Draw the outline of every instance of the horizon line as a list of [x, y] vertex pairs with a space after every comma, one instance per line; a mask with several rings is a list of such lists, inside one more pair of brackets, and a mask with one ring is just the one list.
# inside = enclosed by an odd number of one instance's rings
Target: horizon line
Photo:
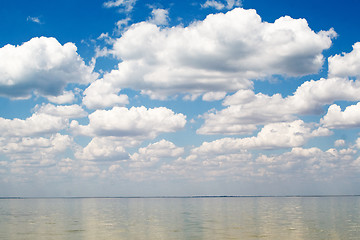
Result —
[[192, 195], [186, 196], [188, 195], [182, 196], [142, 196], [18, 196], [0, 197], [0, 199], [92, 199], [131, 199], [150, 198], [148, 199], [165, 198], [274, 198], [279, 197], [277, 198], [306, 197], [310, 197], [308, 198], [315, 197], [360, 197], [360, 194], [327, 194], [323, 195], [319, 194], [313, 195], [303, 195], [298, 195]]

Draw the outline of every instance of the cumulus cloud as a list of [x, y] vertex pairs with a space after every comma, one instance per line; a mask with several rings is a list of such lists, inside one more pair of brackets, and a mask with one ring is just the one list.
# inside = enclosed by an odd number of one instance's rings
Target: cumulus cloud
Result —
[[109, 82], [105, 82], [102, 78], [92, 83], [84, 92], [83, 104], [90, 109], [94, 109], [105, 108], [115, 106], [123, 106], [129, 103], [127, 95], [118, 93], [122, 90], [119, 88], [114, 88]]
[[225, 8], [227, 9], [231, 9], [234, 7], [239, 7], [242, 5], [242, 1], [240, 0], [226, 0], [226, 4], [221, 1], [209, 0], [208, 0], [203, 4], [201, 4], [201, 7], [204, 8], [210, 8], [208, 7], [214, 8], [218, 10], [221, 10]]
[[79, 105], [57, 106], [50, 104], [44, 104], [42, 105], [36, 105], [34, 109], [35, 112], [29, 117], [25, 119], [21, 119], [17, 118], [11, 119], [0, 118], [0, 128], [1, 136], [12, 137], [38, 136], [56, 133], [69, 127], [69, 119], [76, 118], [80, 118], [84, 117], [88, 115]]
[[239, 151], [239, 149], [271, 149], [282, 148], [295, 147], [302, 146], [311, 136], [311, 128], [301, 120], [297, 120], [292, 122], [273, 123], [271, 124], [265, 125], [257, 135], [257, 136], [242, 138], [224, 138], [216, 140], [212, 142], [204, 142], [200, 147], [193, 150], [194, 153], [200, 154], [207, 153], [211, 152], [215, 154], [220, 152], [223, 153], [227, 152], [232, 153]]
[[334, 144], [335, 147], [341, 147], [345, 146], [346, 143], [345, 140], [341, 139], [339, 139], [335, 141]]
[[168, 13], [169, 15], [168, 10], [164, 9], [153, 9], [151, 13], [151, 17], [148, 21], [156, 25], [168, 25], [169, 18]]
[[353, 49], [352, 52], [348, 53], [344, 53], [340, 55], [336, 55], [328, 58], [329, 66], [329, 76], [349, 77], [351, 76], [360, 77], [360, 42], [358, 42], [353, 45]]
[[205, 101], [215, 101], [223, 99], [226, 95], [226, 92], [209, 92], [205, 93], [202, 97], [202, 100]]
[[223, 104], [226, 108], [222, 110], [208, 113], [203, 115], [206, 123], [198, 129], [197, 133], [202, 134], [249, 134], [257, 129], [257, 125], [261, 125], [274, 122], [290, 121], [296, 119], [297, 115], [316, 114], [322, 113], [324, 105], [333, 103], [335, 101], [339, 100], [356, 101], [360, 100], [360, 82], [357, 80], [355, 81], [344, 78], [335, 78], [325, 79], [323, 78], [317, 81], [313, 80], [305, 82], [297, 88], [293, 95], [283, 97], [279, 94], [275, 94], [271, 96], [260, 93], [256, 94], [251, 90], [238, 90], [235, 94], [228, 96], [224, 99]]
[[87, 146], [82, 149], [79, 149], [75, 154], [76, 158], [86, 160], [108, 161], [109, 160], [123, 160], [129, 158], [128, 154], [123, 146], [124, 142], [115, 138], [107, 137], [94, 137]]
[[122, 7], [124, 8], [126, 12], [130, 12], [133, 8], [137, 0], [112, 0], [114, 1], [110, 1], [104, 2], [103, 6], [107, 8], [118, 7]]
[[15, 98], [29, 98], [33, 92], [45, 96], [58, 96], [62, 94], [65, 86], [69, 83], [87, 84], [93, 81], [97, 78], [97, 74], [93, 72], [93, 66], [87, 66], [78, 54], [76, 46], [72, 43], [67, 43], [62, 45], [54, 38], [41, 37], [39, 38], [34, 38], [29, 41], [24, 43], [20, 46], [6, 45], [0, 49], [0, 60], [2, 63], [0, 66], [0, 96]]
[[320, 123], [324, 125], [325, 127], [333, 129], [340, 128], [355, 128], [360, 126], [360, 102], [355, 105], [353, 105], [346, 107], [344, 111], [342, 113], [340, 106], [334, 104], [329, 107], [328, 110], [327, 114], [320, 120]]
[[38, 105], [34, 108], [37, 114], [45, 114], [57, 117], [67, 118], [65, 119], [81, 118], [87, 116], [88, 114], [81, 106], [74, 104], [75, 105], [57, 106], [50, 104], [43, 104], [42, 106]]
[[163, 107], [150, 109], [143, 107], [133, 107], [129, 109], [122, 107], [115, 107], [110, 110], [97, 110], [89, 115], [89, 125], [79, 125], [77, 121], [73, 121], [71, 124], [71, 128], [75, 133], [92, 136], [110, 136], [130, 138], [130, 137], [137, 138], [153, 138], [161, 133], [170, 132], [174, 132], [183, 128], [186, 122], [186, 117], [182, 114], [176, 114], [171, 110]]
[[66, 104], [73, 103], [75, 100], [75, 96], [73, 92], [71, 91], [64, 91], [61, 95], [55, 96], [48, 96], [46, 97], [50, 102], [58, 104]]
[[68, 125], [68, 120], [61, 117], [54, 116], [43, 113], [35, 113], [30, 117], [24, 120], [16, 118], [14, 119], [10, 119], [0, 118], [0, 131], [2, 136], [33, 136], [47, 134], [55, 133], [61, 130], [66, 128]]
[[57, 133], [47, 137], [14, 137], [0, 138], [0, 154], [2, 154], [8, 159], [6, 167], [10, 171], [12, 175], [17, 175], [19, 174], [27, 176], [32, 176], [37, 175], [42, 172], [44, 168], [49, 169], [55, 166], [57, 162], [66, 151], [72, 147], [74, 143], [72, 138], [70, 136]]
[[113, 45], [112, 53], [121, 60], [117, 68], [104, 76], [104, 81], [111, 83], [113, 87], [137, 89], [153, 98], [163, 99], [171, 95], [186, 94], [198, 95], [208, 92], [218, 92], [235, 91], [252, 87], [251, 79], [258, 79], [274, 74], [281, 74], [291, 76], [300, 76], [317, 72], [323, 66], [323, 58], [322, 51], [330, 47], [335, 34], [333, 30], [316, 33], [310, 29], [305, 19], [293, 19], [289, 17], [278, 18], [274, 23], [263, 22], [255, 10], [246, 10], [238, 8], [223, 14], [211, 14], [205, 20], [195, 22], [187, 27], [180, 26], [169, 28], [161, 28], [149, 22], [143, 22], [132, 25]]
[[163, 140], [160, 141], [152, 144], [150, 144], [146, 147], [142, 148], [139, 149], [137, 153], [132, 154], [130, 158], [132, 162], [130, 162], [130, 166], [133, 167], [146, 167], [154, 165], [162, 159], [174, 158], [178, 157], [184, 153], [184, 148], [181, 148], [176, 146], [171, 142], [167, 141], [163, 139]]

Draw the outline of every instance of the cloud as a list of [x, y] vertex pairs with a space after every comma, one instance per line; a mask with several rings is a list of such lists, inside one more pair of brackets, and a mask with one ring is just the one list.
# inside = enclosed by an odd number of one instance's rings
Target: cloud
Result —
[[336, 55], [328, 58], [329, 66], [329, 76], [348, 77], [352, 76], [359, 77], [360, 77], [360, 42], [358, 42], [353, 45], [353, 49], [352, 52], [348, 53], [344, 53], [340, 55]]
[[111, 83], [113, 87], [122, 88], [132, 88], [157, 99], [164, 99], [169, 96], [180, 94], [200, 95], [207, 92], [225, 92], [251, 88], [253, 79], [261, 79], [274, 74], [280, 74], [290, 76], [301, 76], [317, 72], [323, 66], [323, 58], [322, 51], [329, 48], [332, 42], [331, 38], [337, 34], [332, 30], [316, 33], [310, 29], [305, 19], [293, 19], [289, 17], [278, 18], [274, 23], [263, 22], [255, 10], [246, 10], [238, 8], [223, 14], [211, 14], [205, 20], [195, 22], [188, 27], [179, 26], [168, 28], [161, 28], [149, 22], [143, 22], [134, 24], [115, 41], [112, 52], [121, 61], [116, 69], [104, 75], [104, 81]]
[[2, 63], [0, 66], [0, 96], [15, 98], [29, 98], [33, 92], [45, 96], [58, 96], [62, 94], [65, 86], [69, 83], [87, 84], [93, 81], [97, 78], [97, 74], [93, 72], [93, 67], [87, 66], [78, 54], [76, 46], [72, 43], [67, 43], [62, 45], [54, 38], [41, 37], [39, 38], [34, 38], [29, 41], [24, 43], [20, 46], [6, 45], [0, 49], [0, 60]]
[[328, 128], [334, 129], [351, 128], [355, 128], [360, 127], [360, 102], [355, 105], [347, 106], [343, 112], [341, 110], [340, 106], [334, 104], [329, 107], [327, 113], [320, 121], [321, 124]]
[[201, 7], [204, 8], [210, 8], [208, 7], [214, 8], [218, 10], [221, 10], [225, 8], [228, 9], [232, 9], [234, 7], [240, 7], [242, 5], [242, 1], [240, 0], [226, 0], [226, 6], [223, 2], [219, 1], [212, 0], [208, 0], [203, 4], [201, 4]]
[[202, 98], [203, 101], [215, 101], [223, 99], [226, 95], [226, 92], [208, 92], [204, 94]]
[[89, 125], [79, 125], [77, 121], [73, 121], [71, 124], [71, 128], [75, 133], [90, 136], [113, 136], [117, 137], [141, 139], [149, 138], [153, 138], [161, 133], [170, 132], [174, 132], [183, 128], [186, 122], [186, 117], [182, 114], [176, 114], [171, 110], [163, 107], [150, 109], [143, 107], [133, 107], [129, 109], [122, 107], [115, 107], [110, 110], [97, 110], [89, 115]]
[[153, 9], [151, 13], [151, 18], [147, 21], [156, 25], [168, 25], [169, 18], [168, 13], [169, 15], [168, 10], [164, 9]]
[[71, 91], [63, 91], [62, 95], [54, 96], [48, 96], [46, 97], [50, 102], [58, 104], [62, 104], [73, 103], [75, 100], [75, 96], [73, 92]]
[[120, 141], [115, 138], [107, 137], [94, 137], [86, 147], [78, 150], [75, 154], [76, 158], [86, 160], [108, 161], [111, 160], [124, 160], [129, 158], [129, 154], [125, 150], [123, 146], [125, 144], [120, 139]]
[[132, 11], [133, 8], [136, 3], [137, 0], [112, 0], [114, 1], [110, 1], [104, 2], [103, 6], [107, 8], [118, 7], [124, 7], [125, 11], [128, 12]]
[[[190, 155], [185, 158], [181, 158], [171, 163], [165, 164], [161, 167], [161, 172], [169, 177], [174, 176], [201, 181], [207, 180], [226, 179], [249, 181], [252, 183], [258, 182], [265, 183], [262, 181], [273, 182], [278, 180], [285, 181], [291, 180], [293, 184], [297, 178], [301, 181], [307, 179], [322, 181], [327, 181], [337, 177], [346, 177], [353, 174], [357, 175], [358, 171], [354, 170], [353, 166], [358, 166], [358, 160], [356, 160], [356, 150], [352, 149], [340, 149], [342, 150], [331, 149], [324, 151], [316, 147], [310, 148], [293, 147], [291, 151], [279, 154], [266, 155], [262, 153], [256, 154], [252, 154], [241, 148], [236, 148], [232, 139], [227, 138], [220, 142], [213, 142], [206, 146], [203, 145], [192, 150]], [[224, 150], [229, 145], [234, 146]]]
[[224, 138], [216, 140], [212, 142], [205, 142], [198, 148], [196, 148], [192, 151], [198, 154], [209, 154], [209, 152], [215, 154], [228, 152], [231, 153], [235, 153], [242, 149], [273, 149], [295, 147], [302, 146], [312, 135], [311, 128], [301, 120], [295, 120], [297, 121], [289, 122], [273, 123], [265, 125], [257, 135], [257, 136], [242, 138]]
[[138, 152], [131, 155], [130, 160], [131, 158], [130, 167], [148, 167], [153, 165], [163, 159], [174, 158], [178, 157], [184, 153], [184, 148], [181, 148], [176, 146], [171, 142], [167, 141], [163, 139], [163, 140], [160, 141], [152, 144], [150, 144], [146, 147], [142, 148], [139, 148]]
[[[6, 168], [17, 181], [23, 179], [27, 180], [29, 176], [34, 176], [44, 172], [44, 168], [48, 173], [52, 167], [53, 168], [68, 149], [71, 149], [74, 144], [73, 140], [70, 136], [57, 133], [47, 138], [43, 137], [16, 137], [0, 138], [0, 153], [4, 155], [7, 160]], [[20, 175], [23, 177], [16, 177]]]
[[239, 90], [234, 94], [226, 97], [222, 104], [227, 108], [222, 110], [208, 113], [203, 115], [205, 122], [197, 131], [198, 134], [227, 134], [231, 135], [240, 134], [251, 134], [260, 125], [276, 122], [289, 121], [296, 119], [298, 115], [314, 114], [318, 114], [322, 113], [324, 105], [332, 103], [337, 100], [356, 101], [360, 100], [360, 82], [357, 80], [355, 81], [344, 78], [335, 78], [325, 79], [323, 78], [317, 81], [312, 80], [305, 82], [297, 88], [293, 95], [284, 98], [279, 94], [275, 94], [271, 96], [260, 93], [256, 94], [251, 90]]
[[0, 141], [1, 145], [1, 152], [12, 155], [12, 159], [24, 159], [28, 158], [23, 156], [27, 154], [31, 155], [36, 158], [37, 157], [35, 153], [41, 151], [44, 155], [44, 153], [53, 155], [64, 151], [74, 143], [71, 137], [67, 135], [62, 135], [57, 133], [52, 135], [48, 138], [40, 137], [13, 137], [4, 139]]
[[346, 143], [345, 140], [341, 139], [339, 139], [335, 141], [334, 144], [335, 147], [340, 147], [345, 146]]
[[79, 118], [87, 116], [87, 112], [84, 111], [79, 105], [59, 106], [55, 106], [51, 104], [44, 104], [42, 105], [36, 105], [34, 109], [35, 112], [29, 117], [25, 119], [17, 119], [19, 118], [10, 119], [0, 118], [0, 128], [1, 136], [12, 137], [26, 137], [38, 136], [42, 135], [53, 134], [65, 129], [69, 126], [69, 119], [74, 118]]
[[77, 105], [57, 106], [50, 104], [44, 104], [40, 106], [38, 104], [35, 108], [37, 114], [45, 114], [57, 117], [65, 118], [66, 119], [81, 118], [87, 116], [88, 114], [81, 106]]
[[0, 131], [2, 134], [2, 136], [35, 136], [54, 133], [66, 128], [68, 125], [68, 120], [61, 117], [54, 116], [43, 113], [35, 113], [30, 117], [24, 120], [16, 118], [11, 120], [11, 119], [0, 118]]
[[40, 21], [39, 17], [32, 17], [28, 16], [27, 19], [27, 21], [30, 21], [38, 24], [42, 24], [41, 19]]
[[92, 83], [84, 92], [83, 104], [90, 109], [94, 109], [105, 108], [115, 106], [123, 106], [129, 103], [127, 95], [118, 93], [122, 90], [119, 88], [114, 88], [110, 83], [106, 82], [102, 79], [101, 79]]

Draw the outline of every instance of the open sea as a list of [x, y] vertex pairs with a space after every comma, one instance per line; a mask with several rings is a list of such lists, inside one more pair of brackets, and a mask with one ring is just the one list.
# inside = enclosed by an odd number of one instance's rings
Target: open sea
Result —
[[360, 239], [360, 196], [342, 196], [332, 197], [204, 197], [182, 198], [36, 198], [14, 199], [0, 199], [0, 239], [9, 240], [80, 240], [145, 239], [262, 239], [291, 240], [304, 239], [308, 240], [321, 239]]

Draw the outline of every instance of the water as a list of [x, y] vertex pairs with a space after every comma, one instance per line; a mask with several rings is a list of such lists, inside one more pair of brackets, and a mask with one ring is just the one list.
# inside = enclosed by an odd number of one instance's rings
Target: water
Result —
[[110, 239], [293, 239], [360, 239], [360, 197], [241, 197], [239, 198], [68, 198], [46, 199], [0, 199], [0, 239], [13, 240], [35, 240], [84, 239], [89, 240]]

